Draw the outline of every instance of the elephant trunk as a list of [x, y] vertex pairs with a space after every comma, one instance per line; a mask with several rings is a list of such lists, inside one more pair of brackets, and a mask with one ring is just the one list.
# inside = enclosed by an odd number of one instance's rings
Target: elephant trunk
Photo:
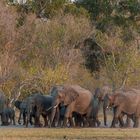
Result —
[[104, 121], [104, 125], [107, 126], [107, 113], [106, 112], [107, 110], [110, 106], [110, 101], [108, 97], [108, 94], [106, 94], [103, 100], [103, 107]]
[[26, 121], [26, 127], [28, 127], [28, 125], [30, 118], [30, 111], [27, 110], [27, 114]]
[[104, 120], [104, 125], [107, 126], [107, 114], [106, 113], [107, 107], [105, 103], [103, 104], [103, 108]]
[[56, 112], [56, 109], [58, 108], [53, 108], [51, 116], [51, 122], [50, 127], [51, 127], [54, 121], [55, 116]]
[[31, 105], [29, 103], [26, 108], [27, 115], [26, 120], [26, 126], [27, 128], [30, 121], [31, 108]]
[[50, 126], [54, 126], [51, 124], [53, 124], [55, 116], [56, 116], [57, 108], [58, 110], [59, 103], [54, 103], [53, 107], [52, 107], [51, 120]]

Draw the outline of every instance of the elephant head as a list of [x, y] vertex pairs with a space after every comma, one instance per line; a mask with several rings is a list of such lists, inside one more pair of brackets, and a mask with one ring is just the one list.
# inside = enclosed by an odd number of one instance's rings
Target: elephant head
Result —
[[119, 106], [122, 101], [123, 103], [123, 98], [124, 96], [121, 91], [119, 94], [118, 92], [115, 93], [111, 95], [108, 95], [109, 105], [110, 106], [114, 107]]
[[51, 92], [51, 94], [54, 98], [53, 104], [52, 117], [51, 123], [52, 123], [56, 114], [56, 108], [61, 104], [65, 105], [63, 106], [67, 106], [70, 105], [73, 101], [77, 100], [76, 99], [79, 95], [74, 89], [68, 86], [56, 86], [58, 87], [54, 87]]
[[104, 120], [104, 124], [106, 127], [107, 123], [107, 119], [106, 110], [109, 108], [118, 106], [120, 103], [120, 101], [122, 101], [121, 97], [124, 95], [120, 96], [117, 96], [120, 94], [116, 93], [113, 93], [115, 94], [106, 94], [104, 98], [103, 105]]

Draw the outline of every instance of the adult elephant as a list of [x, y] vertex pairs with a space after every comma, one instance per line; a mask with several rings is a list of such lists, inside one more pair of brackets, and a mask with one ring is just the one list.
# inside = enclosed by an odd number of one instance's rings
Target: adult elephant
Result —
[[41, 125], [40, 120], [40, 116], [41, 114], [44, 119], [45, 124], [44, 126], [48, 125], [48, 118], [50, 121], [51, 111], [52, 107], [53, 97], [48, 95], [43, 95], [39, 93], [36, 94], [33, 94], [33, 95], [27, 98], [27, 114], [26, 127], [28, 127], [28, 123], [30, 119], [30, 115], [34, 112], [35, 112], [35, 126], [39, 126]]
[[93, 103], [94, 109], [95, 110], [94, 113], [96, 111], [96, 115], [95, 113], [94, 116], [98, 116], [97, 115], [99, 108], [99, 106], [102, 102], [103, 105], [103, 109], [104, 119], [104, 125], [107, 126], [107, 112], [106, 114], [107, 111], [108, 101], [106, 97], [106, 95], [111, 94], [112, 94], [112, 89], [108, 86], [104, 86], [100, 88], [96, 88], [94, 94], [94, 99]]
[[56, 110], [60, 104], [64, 104], [62, 105], [67, 106], [65, 116], [64, 122], [63, 126], [66, 126], [66, 122], [69, 120], [72, 126], [74, 126], [74, 123], [72, 119], [72, 113], [75, 112], [80, 113], [78, 114], [84, 115], [84, 113], [89, 121], [89, 119], [91, 114], [92, 108], [93, 95], [92, 94], [90, 91], [83, 88], [77, 85], [63, 85], [59, 86], [55, 86], [51, 89], [50, 93], [54, 98], [53, 105], [52, 118], [51, 123], [53, 122], [56, 111]]
[[114, 112], [114, 116], [112, 122], [112, 127], [115, 127], [115, 124], [116, 122], [123, 113], [123, 115], [125, 114], [132, 118], [132, 119], [134, 122], [133, 128], [134, 127], [138, 127], [139, 125], [140, 109], [140, 90], [132, 89], [130, 90], [120, 91], [116, 91], [114, 94], [110, 95], [108, 95], [109, 100], [111, 105], [115, 108]]

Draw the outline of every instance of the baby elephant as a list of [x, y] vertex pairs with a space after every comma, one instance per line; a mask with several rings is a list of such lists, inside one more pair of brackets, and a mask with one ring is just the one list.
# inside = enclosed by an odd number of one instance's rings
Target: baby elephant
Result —
[[2, 125], [7, 125], [12, 124], [12, 121], [14, 126], [15, 124], [15, 111], [10, 107], [8, 107], [4, 109], [1, 116]]

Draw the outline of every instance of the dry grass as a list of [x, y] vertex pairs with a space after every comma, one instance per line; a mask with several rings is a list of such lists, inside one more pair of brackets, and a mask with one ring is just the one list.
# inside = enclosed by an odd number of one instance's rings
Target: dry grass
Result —
[[119, 129], [101, 128], [67, 128], [63, 129], [57, 128], [53, 129], [43, 128], [1, 128], [0, 133], [0, 140], [57, 140], [64, 140], [62, 139], [69, 140], [73, 140], [80, 139], [84, 140], [89, 139], [104, 140], [108, 140], [108, 139], [112, 140], [121, 139], [132, 139], [140, 139], [140, 130], [138, 129]]

